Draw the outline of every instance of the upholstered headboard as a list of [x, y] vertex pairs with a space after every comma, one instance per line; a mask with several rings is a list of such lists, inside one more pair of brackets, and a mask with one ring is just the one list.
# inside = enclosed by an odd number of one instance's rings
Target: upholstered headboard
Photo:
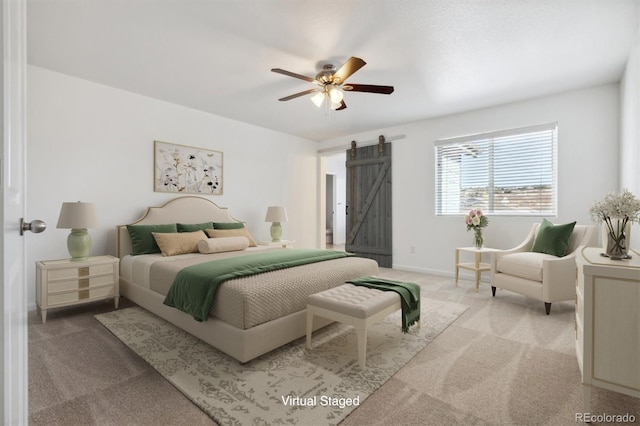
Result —
[[[208, 199], [196, 196], [183, 196], [171, 200], [159, 207], [149, 207], [144, 215], [139, 219], [129, 224], [144, 224], [151, 225], [177, 223], [191, 224], [209, 222], [240, 222], [229, 214], [227, 208], [220, 207]], [[117, 256], [121, 258], [131, 253], [132, 248], [126, 225], [118, 225], [116, 231]]]

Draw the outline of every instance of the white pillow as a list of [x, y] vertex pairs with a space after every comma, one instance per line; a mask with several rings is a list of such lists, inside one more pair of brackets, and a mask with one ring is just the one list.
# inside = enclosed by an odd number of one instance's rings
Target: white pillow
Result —
[[236, 236], [232, 237], [221, 237], [204, 239], [198, 242], [198, 251], [201, 253], [207, 254], [231, 251], [243, 250], [250, 246], [249, 239], [243, 236]]

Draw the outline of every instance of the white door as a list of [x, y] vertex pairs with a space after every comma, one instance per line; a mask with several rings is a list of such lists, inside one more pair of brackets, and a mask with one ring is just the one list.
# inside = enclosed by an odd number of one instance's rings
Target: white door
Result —
[[3, 103], [1, 109], [3, 148], [0, 166], [2, 183], [2, 221], [4, 226], [1, 236], [2, 262], [0, 266], [2, 277], [2, 291], [0, 295], [0, 330], [3, 345], [0, 354], [1, 359], [2, 397], [0, 404], [0, 418], [3, 424], [11, 425], [28, 424], [27, 328], [27, 294], [25, 282], [25, 244], [20, 232], [20, 219], [24, 217], [25, 161], [25, 142], [26, 126], [25, 121], [26, 37], [26, 2], [17, 0], [2, 0], [2, 44], [2, 53], [3, 61], [1, 85]]

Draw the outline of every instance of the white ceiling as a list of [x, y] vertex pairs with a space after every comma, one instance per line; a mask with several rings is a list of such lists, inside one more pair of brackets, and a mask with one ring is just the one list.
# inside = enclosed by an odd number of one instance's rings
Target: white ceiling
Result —
[[[323, 140], [442, 115], [496, 105], [587, 86], [619, 81], [630, 49], [638, 34], [639, 0], [278, 0], [28, 0], [28, 63], [92, 81], [312, 140]], [[340, 65], [352, 55], [364, 59], [368, 64], [349, 79], [348, 83], [394, 85], [394, 94], [346, 93], [347, 110], [326, 112], [315, 107], [307, 96], [280, 103], [279, 98], [313, 87], [311, 83], [270, 72], [274, 67], [313, 77], [325, 62]]]

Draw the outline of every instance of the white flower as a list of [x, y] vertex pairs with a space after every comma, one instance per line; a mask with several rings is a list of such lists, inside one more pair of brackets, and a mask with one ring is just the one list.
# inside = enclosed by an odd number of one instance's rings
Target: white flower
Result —
[[626, 188], [619, 194], [612, 192], [606, 195], [604, 201], [594, 203], [589, 211], [593, 221], [599, 224], [608, 219], [625, 219], [630, 222], [640, 222], [640, 201], [629, 191]]
[[478, 226], [480, 223], [480, 218], [479, 216], [476, 216], [472, 217], [472, 223], [474, 226]]

